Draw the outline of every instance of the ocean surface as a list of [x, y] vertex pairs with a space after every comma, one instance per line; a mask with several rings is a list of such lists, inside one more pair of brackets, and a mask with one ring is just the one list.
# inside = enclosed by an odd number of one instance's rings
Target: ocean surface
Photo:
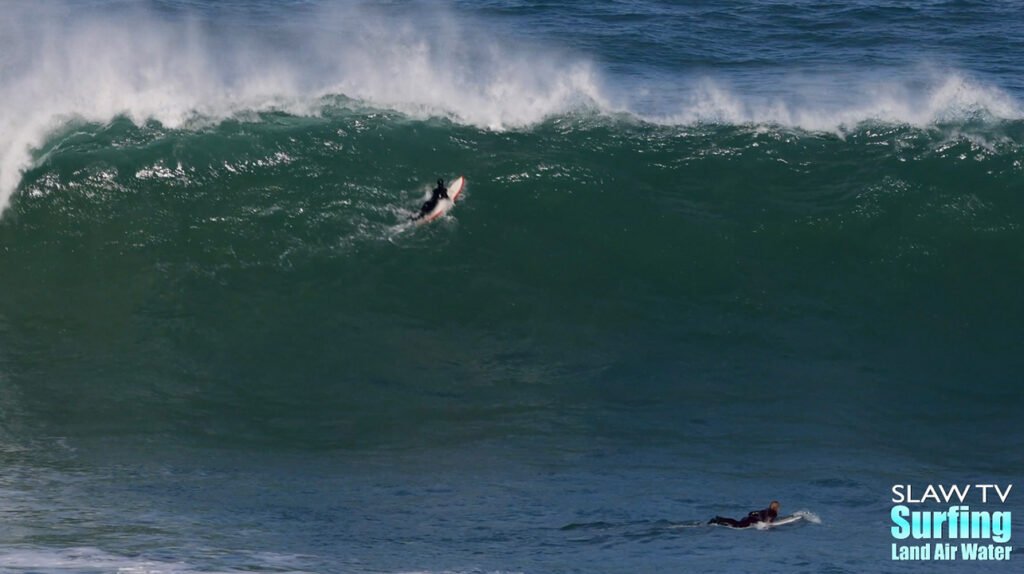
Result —
[[[1024, 487], [1024, 12], [1019, 1], [655, 1], [0, 0], [0, 573], [315, 572], [319, 573], [1020, 572], [1024, 556], [1024, 491], [988, 509], [1014, 511], [1013, 559], [997, 563], [892, 561], [893, 484], [1013, 484]], [[453, 211], [430, 226], [408, 224], [435, 181], [465, 174], [468, 184]], [[774, 500], [804, 521], [770, 530], [733, 530], [704, 524], [714, 515], [741, 516]]]

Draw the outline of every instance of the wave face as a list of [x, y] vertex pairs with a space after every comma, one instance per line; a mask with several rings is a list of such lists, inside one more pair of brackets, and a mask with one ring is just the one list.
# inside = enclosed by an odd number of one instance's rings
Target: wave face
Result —
[[[855, 366], [889, 353], [894, 376], [913, 364], [953, 386], [982, 352], [994, 371], [979, 387], [1004, 388], [1020, 359], [1005, 351], [1019, 329], [1022, 221], [1022, 121], [938, 129], [869, 124], [843, 137], [756, 126], [659, 126], [592, 115], [561, 116], [521, 131], [504, 132], [348, 107], [349, 102], [329, 100], [313, 119], [271, 112], [197, 129], [135, 124], [128, 119], [70, 127], [42, 150], [42, 163], [26, 174], [18, 201], [3, 222], [4, 314], [12, 332], [35, 338], [29, 349], [56, 339], [87, 381], [53, 393], [77, 396], [58, 411], [108, 425], [133, 414], [160, 428], [207, 417], [236, 392], [248, 397], [238, 419], [216, 417], [229, 439], [250, 430], [309, 444], [346, 445], [368, 437], [303, 425], [314, 397], [325, 425], [347, 412], [373, 435], [379, 408], [399, 408], [399, 429], [418, 401], [394, 403], [386, 385], [415, 379], [420, 390], [520, 381], [541, 384], [522, 406], [540, 398], [551, 381], [575, 382], [561, 392], [589, 394], [594, 379], [613, 377], [618, 365], [699, 372], [708, 366], [699, 358], [761, 348], [747, 368], [768, 357], [805, 357], [838, 352]], [[406, 225], [435, 177], [467, 173], [470, 187], [452, 217], [426, 229]], [[919, 363], [931, 350], [951, 346], [964, 355], [948, 357], [941, 374]], [[282, 430], [264, 420], [267, 398], [277, 411]], [[679, 382], [655, 377], [661, 392]], [[52, 384], [69, 384], [57, 370]]]
[[[705, 571], [721, 567], [722, 551], [767, 571], [825, 570], [856, 557], [872, 572], [891, 569], [878, 528], [892, 482], [1007, 483], [1020, 476], [1024, 294], [1024, 71], [1016, 31], [1024, 27], [1014, 2], [932, 2], [911, 8], [878, 2], [590, 3], [466, 2], [338, 3], [311, 1], [0, 2], [0, 285], [0, 505], [6, 529], [0, 543], [0, 573], [24, 571], [551, 572]], [[712, 515], [739, 515], [774, 499], [814, 519], [772, 531], [772, 552], [704, 525]], [[467, 189], [449, 215], [425, 227], [408, 223], [436, 180], [465, 174]]]

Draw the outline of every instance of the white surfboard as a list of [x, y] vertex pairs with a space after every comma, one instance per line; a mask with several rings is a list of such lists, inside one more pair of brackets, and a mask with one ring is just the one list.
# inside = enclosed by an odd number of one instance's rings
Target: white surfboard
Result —
[[803, 519], [803, 516], [799, 515], [791, 515], [789, 516], [776, 518], [774, 521], [767, 523], [757, 523], [752, 526], [759, 528], [772, 528], [791, 524], [799, 521]]
[[722, 526], [733, 529], [748, 529], [752, 528], [762, 530], [788, 525], [804, 519], [804, 515], [798, 514], [776, 518], [773, 522], [757, 522], [745, 527], [736, 527], [725, 524], [719, 524]]
[[449, 184], [447, 191], [448, 199], [440, 199], [435, 207], [425, 215], [414, 220], [418, 224], [423, 224], [428, 223], [440, 217], [449, 211], [454, 205], [455, 201], [461, 193], [465, 185], [465, 177], [461, 176]]

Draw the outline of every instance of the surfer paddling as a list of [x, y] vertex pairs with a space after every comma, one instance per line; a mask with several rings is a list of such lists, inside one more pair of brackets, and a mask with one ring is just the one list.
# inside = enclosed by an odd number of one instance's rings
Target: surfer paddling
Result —
[[778, 511], [780, 505], [778, 501], [772, 501], [768, 508], [761, 510], [751, 512], [741, 520], [736, 520], [719, 516], [717, 516], [709, 521], [709, 524], [716, 524], [725, 525], [737, 528], [744, 528], [756, 523], [773, 522], [778, 515]]
[[447, 189], [444, 185], [443, 179], [438, 179], [436, 188], [432, 190], [431, 198], [424, 203], [417, 215], [411, 218], [413, 220], [417, 220], [422, 218], [431, 212], [437, 205], [441, 199], [448, 199]]

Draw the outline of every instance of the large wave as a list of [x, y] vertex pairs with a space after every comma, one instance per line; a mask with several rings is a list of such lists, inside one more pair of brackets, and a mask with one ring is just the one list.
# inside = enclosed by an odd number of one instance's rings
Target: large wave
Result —
[[139, 124], [154, 120], [169, 128], [212, 123], [243, 113], [276, 110], [298, 115], [319, 115], [326, 96], [343, 96], [356, 103], [399, 111], [414, 118], [437, 117], [488, 129], [526, 128], [549, 118], [583, 108], [663, 124], [724, 123], [774, 124], [815, 131], [839, 131], [872, 120], [915, 126], [1024, 118], [1021, 103], [1004, 91], [962, 72], [926, 68], [896, 77], [857, 71], [819, 77], [784, 73], [737, 78], [712, 71], [670, 76], [606, 70], [597, 57], [572, 50], [571, 41], [541, 43], [517, 41], [515, 30], [503, 28], [502, 22], [459, 12], [438, 4], [389, 6], [298, 3], [289, 11], [242, 10], [235, 4], [201, 10], [177, 4], [126, 5], [117, 2], [95, 5], [87, 12], [72, 2], [27, 3], [5, 0], [0, 31], [5, 48], [0, 67], [0, 209], [4, 209], [39, 150], [54, 131], [77, 121], [104, 123], [122, 115]]
[[322, 97], [333, 93], [416, 116], [446, 116], [456, 121], [493, 128], [523, 126], [600, 96], [595, 71], [587, 61], [554, 54], [549, 50], [506, 45], [483, 28], [438, 7], [404, 8], [400, 11], [362, 6], [334, 5], [298, 9], [286, 21], [268, 22], [251, 15], [201, 17], [198, 13], [158, 13], [152, 8], [113, 6], [84, 15], [70, 3], [4, 3], [1, 34], [10, 49], [0, 64], [0, 199], [5, 207], [33, 153], [51, 132], [70, 121], [104, 122], [123, 115], [138, 123], [155, 120], [171, 128], [228, 117], [246, 111], [282, 110], [294, 114], [316, 114]]

